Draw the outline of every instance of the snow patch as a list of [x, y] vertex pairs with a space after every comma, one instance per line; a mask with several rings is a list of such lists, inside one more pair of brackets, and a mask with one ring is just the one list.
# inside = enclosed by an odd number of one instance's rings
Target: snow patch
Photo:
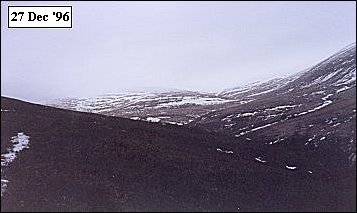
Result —
[[323, 104], [307, 111], [306, 111], [296, 114], [293, 115], [298, 116], [304, 115], [309, 113], [314, 112], [323, 108], [326, 107], [332, 103], [332, 101], [330, 100], [326, 100], [326, 98], [327, 98], [331, 95], [333, 94], [329, 94], [329, 95], [321, 99], [325, 100]]
[[277, 140], [269, 142], [268, 144], [270, 145], [280, 142], [278, 141], [283, 141], [286, 139], [284, 138], [278, 138]]
[[210, 105], [221, 104], [234, 101], [235, 100], [229, 100], [218, 98], [203, 97], [189, 96], [185, 96], [187, 97], [183, 97], [182, 100], [179, 100], [166, 103], [162, 103], [158, 104], [155, 108], [162, 108], [175, 106], [179, 106], [188, 104], [197, 105]]
[[257, 112], [248, 112], [244, 113], [241, 113], [236, 115], [236, 118], [243, 117], [251, 116], [257, 114]]
[[277, 87], [278, 88], [274, 88], [267, 90], [257, 93], [247, 96], [248, 97], [252, 97], [263, 94], [268, 93], [277, 89], [279, 88]]
[[[25, 135], [25, 134], [21, 132], [16, 135], [18, 136], [14, 136], [10, 139], [13, 144], [12, 148], [10, 148], [8, 149], [8, 153], [2, 154], [1, 155], [1, 167], [5, 167], [7, 166], [16, 159], [17, 154], [24, 149], [28, 149], [29, 147], [29, 136]], [[1, 178], [1, 195], [2, 197], [4, 192], [5, 192], [7, 185], [10, 182], [2, 177]], [[1, 169], [1, 174], [3, 177], [3, 172]]]
[[7, 185], [9, 181], [4, 179], [1, 179], [1, 197], [2, 197], [6, 189]]
[[230, 151], [219, 149], [221, 148], [217, 148], [217, 151], [222, 152], [229, 154], [233, 154], [233, 151], [229, 150]]
[[156, 118], [163, 119], [170, 119], [172, 117], [168, 116], [160, 116]]
[[340, 70], [336, 70], [336, 71], [329, 74], [325, 76], [322, 76], [314, 80], [310, 85], [311, 87], [311, 85], [320, 84], [326, 81], [327, 81], [340, 72], [343, 69], [338, 69]]
[[244, 104], [254, 101], [256, 99], [250, 99], [252, 100], [241, 101], [238, 103], [243, 104]]
[[341, 124], [342, 123], [337, 123], [332, 126], [335, 127]]
[[298, 168], [295, 166], [290, 166], [286, 165], [285, 167], [290, 170], [294, 170]]
[[340, 93], [341, 92], [349, 89], [353, 87], [351, 86], [344, 86], [344, 87], [337, 90], [336, 93]]
[[262, 157], [258, 157], [256, 158], [255, 159], [255, 160], [260, 162], [265, 163], [266, 161], [262, 159], [260, 158]]
[[355, 65], [353, 68], [352, 66], [345, 70], [345, 72], [346, 74], [333, 85], [335, 86], [339, 86], [348, 84], [352, 83], [356, 81], [356, 69]]
[[161, 119], [152, 117], [147, 117], [146, 120], [150, 122], [160, 122]]
[[295, 105], [286, 105], [284, 106], [279, 106], [272, 108], [264, 109], [267, 111], [273, 111], [280, 110], [288, 108], [293, 108], [297, 106]]
[[133, 117], [129, 119], [136, 120], [140, 120], [140, 117]]
[[314, 137], [308, 139], [308, 143], [309, 142], [315, 139], [316, 135], [312, 136]]
[[180, 126], [185, 124], [177, 122], [176, 122], [167, 121], [169, 122], [165, 122], [173, 125], [180, 125]]
[[11, 142], [13, 143], [13, 148], [8, 150], [9, 152], [1, 155], [1, 166], [6, 166], [10, 163], [16, 158], [16, 154], [26, 148], [29, 148], [28, 143], [29, 145], [29, 136], [27, 136], [23, 133], [18, 133], [17, 136], [15, 136], [11, 138]]
[[237, 124], [235, 123], [231, 123], [233, 124], [227, 124], [223, 125], [227, 128], [230, 128], [235, 125]]
[[328, 95], [322, 98], [321, 99], [325, 101], [334, 94], [328, 94]]
[[319, 91], [311, 93], [311, 95], [320, 94], [325, 94], [325, 91], [321, 90], [323, 91]]
[[[247, 131], [239, 133], [240, 134], [235, 135], [235, 137], [239, 137], [246, 134], [250, 132], [252, 132], [268, 127], [278, 123], [279, 122], [272, 122], [274, 123], [265, 124], [267, 125], [257, 127]], [[253, 124], [252, 127], [254, 126]]]

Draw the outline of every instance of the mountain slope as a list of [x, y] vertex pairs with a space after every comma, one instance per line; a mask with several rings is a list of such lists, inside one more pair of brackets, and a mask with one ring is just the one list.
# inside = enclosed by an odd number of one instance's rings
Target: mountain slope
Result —
[[[277, 148], [295, 146], [294, 144], [290, 145], [288, 141], [294, 141], [296, 137], [300, 138], [299, 145], [312, 149], [322, 146], [323, 149], [328, 149], [327, 153], [336, 153], [338, 157], [343, 152], [343, 160], [337, 160], [342, 164], [346, 158], [347, 164], [354, 168], [356, 164], [356, 95], [355, 91], [356, 81], [356, 44], [352, 44], [318, 64], [310, 68], [286, 78], [274, 79], [267, 82], [250, 84], [244, 87], [240, 87], [227, 90], [215, 95], [186, 91], [176, 91], [128, 93], [91, 98], [61, 100], [56, 106], [74, 110], [86, 111], [153, 122], [161, 122], [201, 128], [211, 132], [216, 132], [238, 138], [240, 140], [258, 147], [263, 146], [262, 150], [269, 150], [272, 146]], [[315, 164], [329, 168], [331, 161], [325, 161], [321, 158], [316, 160]], [[285, 152], [278, 154], [284, 159]], [[304, 162], [298, 165], [304, 167]]]
[[308, 69], [285, 78], [278, 78], [265, 82], [255, 82], [242, 87], [238, 87], [225, 90], [217, 95], [223, 98], [244, 99], [253, 100], [266, 97], [268, 95], [272, 95], [292, 93], [305, 91], [309, 91], [309, 88], [313, 90], [320, 89], [329, 89], [337, 92], [341, 92], [354, 86], [356, 81], [356, 53], [355, 55], [356, 48], [356, 44], [354, 43], [349, 45], [330, 57], [316, 65]]
[[220, 109], [230, 103], [234, 102], [235, 100], [224, 98], [219, 98], [214, 95], [188, 91], [150, 91], [146, 92], [132, 92], [110, 95], [106, 95], [88, 98], [70, 98], [53, 101], [47, 103], [48, 105], [61, 108], [79, 111], [90, 112], [114, 116], [129, 118], [136, 120], [145, 120], [153, 122], [163, 122], [182, 125], [186, 124], [203, 115], [215, 110]]
[[235, 98], [240, 101], [245, 100], [250, 102], [243, 105], [239, 104], [233, 104], [224, 109], [212, 112], [197, 119], [189, 125], [200, 127], [210, 131], [220, 132], [240, 138], [252, 143], [259, 143], [274, 146], [285, 143], [290, 138], [298, 135], [301, 139], [300, 143], [305, 146], [324, 146], [342, 150], [352, 165], [356, 165], [356, 45], [352, 44], [308, 70], [287, 78], [254, 85], [251, 90], [241, 93], [239, 88], [224, 92], [219, 95], [223, 98]]
[[[236, 138], [206, 132], [195, 128], [191, 129], [174, 125], [156, 124], [102, 115], [69, 111], [24, 102], [2, 97], [1, 102], [1, 141], [2, 159], [11, 146], [11, 137], [28, 136], [28, 148], [21, 150], [10, 164], [1, 166], [2, 179], [8, 180], [6, 188], [1, 198], [1, 211], [241, 211], [341, 211], [355, 210], [355, 175], [343, 167], [333, 167], [331, 172], [314, 168], [313, 174], [303, 170], [296, 170], [290, 165], [280, 159], [284, 167], [268, 162], [258, 156], [261, 150]], [[330, 156], [322, 155], [318, 157], [328, 160]], [[286, 150], [287, 153], [294, 154], [294, 150]]]

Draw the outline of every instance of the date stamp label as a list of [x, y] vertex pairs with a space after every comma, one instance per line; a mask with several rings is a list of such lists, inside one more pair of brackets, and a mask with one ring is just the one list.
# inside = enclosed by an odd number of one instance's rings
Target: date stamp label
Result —
[[72, 28], [72, 6], [8, 6], [8, 28]]

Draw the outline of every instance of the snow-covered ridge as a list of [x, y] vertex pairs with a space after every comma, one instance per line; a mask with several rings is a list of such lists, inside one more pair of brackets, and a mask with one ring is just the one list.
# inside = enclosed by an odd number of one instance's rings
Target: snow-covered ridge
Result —
[[301, 88], [306, 88], [310, 87], [314, 85], [321, 85], [328, 84], [337, 87], [351, 84], [356, 82], [356, 49], [355, 42], [340, 51], [311, 68], [310, 72], [312, 76], [312, 81], [308, 81], [302, 82]]
[[[292, 75], [286, 77], [276, 78], [270, 80], [259, 82], [259, 81], [251, 83], [249, 83], [243, 86], [227, 89], [217, 94], [218, 96], [228, 98], [245, 98], [254, 97], [272, 92], [284, 87], [293, 82], [306, 72], [309, 70], [304, 70], [301, 72], [299, 72]], [[289, 92], [290, 92], [294, 89], [290, 87]]]
[[[300, 79], [301, 88], [307, 88], [316, 85], [320, 85], [326, 82], [332, 81], [334, 86], [339, 86], [354, 83], [356, 80], [356, 69], [355, 58], [356, 44], [354, 43], [344, 48], [337, 53], [322, 61], [315, 66], [310, 67], [300, 72], [287, 77], [276, 78], [271, 80], [266, 81], [249, 83], [243, 86], [226, 89], [216, 95], [227, 98], [234, 98], [255, 97], [275, 91], [282, 88], [287, 90], [281, 94], [285, 94], [294, 90], [298, 85], [294, 85], [284, 88], [303, 76], [304, 81]], [[316, 73], [318, 74], [312, 79], [306, 76]], [[326, 66], [332, 67], [331, 69]]]
[[141, 106], [146, 108], [150, 107], [155, 109], [179, 106], [186, 105], [210, 105], [221, 104], [231, 102], [235, 100], [230, 100], [207, 95], [203, 95], [191, 92], [189, 93], [155, 93], [143, 92], [141, 93], [124, 93], [113, 95], [107, 95], [94, 97], [82, 98], [76, 98], [62, 99], [52, 103], [49, 105], [57, 106], [65, 108], [72, 109], [79, 111], [93, 112], [97, 113], [123, 108], [134, 106], [138, 107]]

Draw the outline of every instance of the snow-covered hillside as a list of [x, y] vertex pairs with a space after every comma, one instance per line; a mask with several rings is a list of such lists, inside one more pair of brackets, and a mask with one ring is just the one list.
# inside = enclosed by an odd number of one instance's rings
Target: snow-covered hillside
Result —
[[210, 112], [221, 108], [228, 104], [236, 101], [232, 99], [222, 98], [209, 94], [203, 94], [198, 92], [180, 91], [161, 92], [157, 91], [151, 92], [136, 92], [120, 93], [113, 95], [105, 95], [96, 97], [80, 98], [72, 98], [62, 99], [48, 103], [49, 105], [72, 110], [97, 113], [114, 116], [118, 116], [122, 117], [131, 118], [135, 120], [140, 120], [153, 121], [152, 118], [156, 118], [155, 121], [160, 121], [175, 124], [186, 124], [203, 115]]
[[356, 65], [356, 47], [354, 43], [313, 67], [290, 77], [282, 79], [276, 79], [263, 83], [256, 83], [240, 88], [236, 88], [220, 93], [220, 97], [249, 101], [249, 103], [242, 105], [233, 104], [227, 108], [207, 114], [195, 120], [191, 125], [205, 128], [210, 131], [223, 132], [250, 142], [257, 142], [269, 145], [283, 144], [291, 137], [298, 135], [303, 137], [301, 143], [305, 145], [317, 147], [323, 144], [337, 144], [346, 154], [351, 162], [355, 165], [356, 159]]
[[292, 92], [294, 93], [298, 90], [310, 88], [314, 89], [321, 88], [333, 89], [336, 92], [340, 92], [352, 87], [353, 87], [356, 81], [356, 65], [355, 52], [356, 48], [355, 43], [344, 48], [337, 53], [313, 67], [285, 78], [278, 78], [263, 82], [256, 82], [248, 84], [242, 87], [238, 87], [224, 90], [223, 92], [219, 93], [219, 96], [227, 98], [243, 99], [244, 98], [253, 100], [265, 94], [278, 93], [288, 93]]

